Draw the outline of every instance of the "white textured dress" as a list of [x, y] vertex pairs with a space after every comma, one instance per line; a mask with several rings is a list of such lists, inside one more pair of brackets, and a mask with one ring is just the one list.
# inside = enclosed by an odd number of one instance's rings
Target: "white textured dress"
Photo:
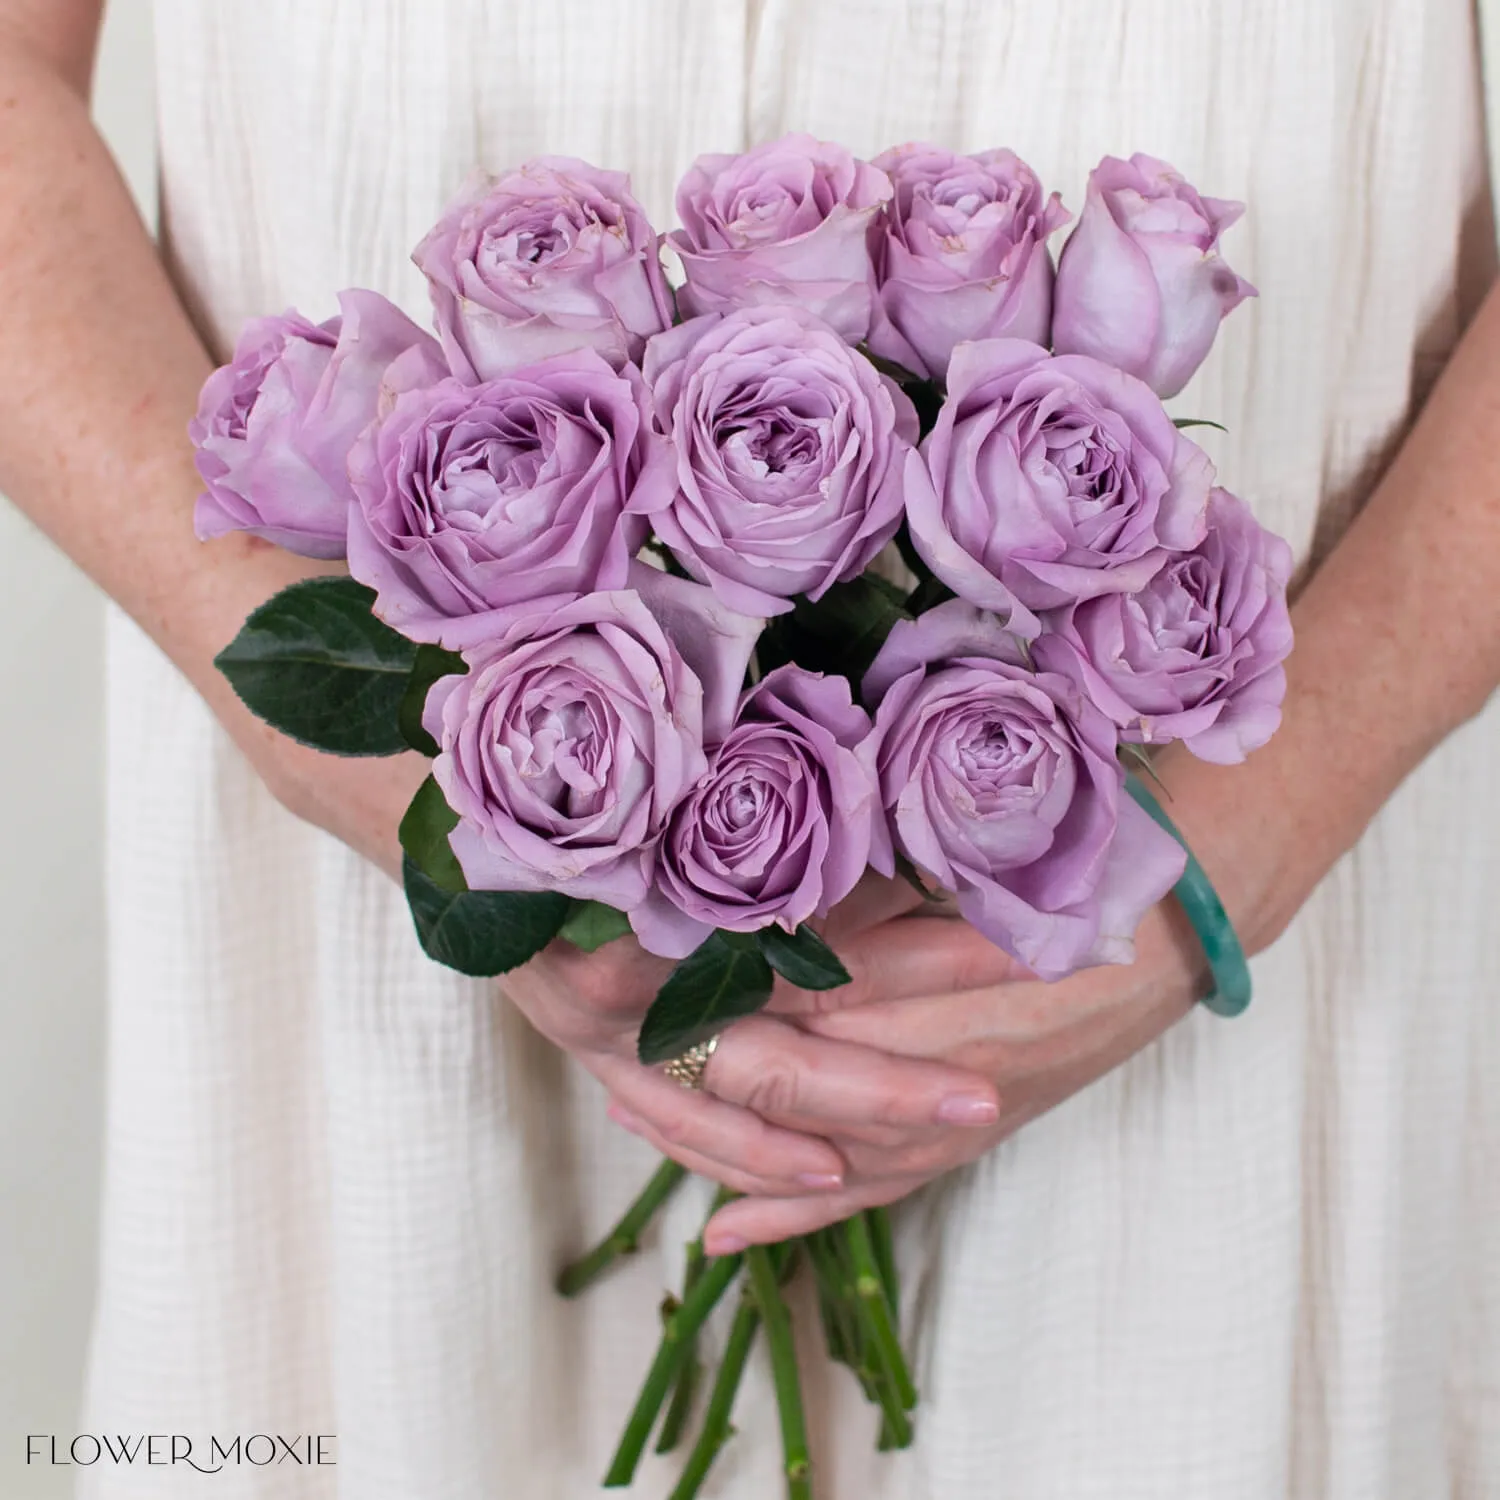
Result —
[[[220, 351], [244, 318], [294, 305], [321, 318], [345, 284], [376, 286], [422, 316], [425, 292], [405, 256], [468, 169], [562, 151], [628, 170], [661, 227], [691, 157], [806, 128], [867, 153], [906, 139], [1016, 148], [1077, 211], [1087, 167], [1105, 152], [1163, 155], [1207, 191], [1251, 204], [1227, 251], [1263, 296], [1239, 311], [1179, 409], [1228, 424], [1213, 446], [1227, 478], [1305, 556], [1336, 538], [1453, 342], [1490, 261], [1477, 52], [1467, 0], [877, 0], [255, 0], [158, 0], [165, 230], [184, 295]], [[395, 887], [275, 805], [181, 680], [119, 620], [111, 634], [111, 1063], [102, 1283], [85, 1432], [338, 1434], [337, 1467], [84, 1471], [88, 1495], [574, 1500], [592, 1494], [653, 1343], [657, 1295], [674, 1278], [699, 1205], [683, 1199], [634, 1264], [575, 1305], [552, 1296], [550, 1274], [622, 1208], [653, 1158], [604, 1119], [598, 1090], [493, 993], [424, 961]], [[810, 1383], [823, 1500], [1480, 1500], [1500, 1494], [1500, 974], [1491, 925], [1500, 904], [1500, 716], [1461, 731], [1414, 777], [1257, 970], [1258, 1000], [1242, 1021], [1200, 1016], [900, 1215], [901, 1248], [916, 1306], [922, 1403], [917, 1447], [894, 1458], [873, 1453], [874, 1422], [842, 1369]], [[753, 1367], [711, 1496], [773, 1500], [778, 1445], [766, 1374]], [[675, 1469], [653, 1459], [633, 1494], [662, 1496]]]

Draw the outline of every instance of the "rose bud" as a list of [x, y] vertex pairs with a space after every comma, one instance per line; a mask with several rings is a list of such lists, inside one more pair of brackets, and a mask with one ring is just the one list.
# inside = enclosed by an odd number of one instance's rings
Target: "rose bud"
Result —
[[1262, 528], [1242, 500], [1218, 488], [1209, 499], [1207, 534], [1194, 550], [1173, 555], [1137, 594], [1099, 596], [1048, 617], [1047, 625], [1076, 647], [1086, 692], [1115, 721], [1127, 741], [1150, 744], [1180, 739], [1199, 758], [1225, 764], [1236, 763], [1268, 740], [1279, 725], [1286, 680], [1283, 664], [1294, 641], [1285, 595], [1293, 561], [1287, 542]]
[[824, 916], [854, 888], [869, 864], [873, 838], [883, 848], [887, 837], [876, 782], [869, 715], [851, 700], [849, 681], [788, 665], [775, 670], [744, 696], [734, 727], [710, 753], [710, 768], [675, 811], [659, 849], [652, 892], [631, 918], [642, 947], [663, 957], [684, 958], [715, 930], [750, 932], [774, 923], [790, 932], [813, 916]]
[[1051, 327], [1053, 268], [1045, 240], [1070, 218], [1056, 194], [1047, 199], [1033, 171], [1011, 151], [998, 149], [964, 157], [935, 146], [913, 144], [887, 151], [873, 162], [891, 177], [895, 196], [876, 221], [873, 242], [879, 300], [868, 344], [873, 353], [921, 376], [943, 381], [956, 343], [994, 337], [1015, 337], [1045, 345]]
[[824, 324], [798, 309], [753, 308], [695, 319], [652, 339], [643, 366], [661, 428], [674, 440], [677, 486], [662, 505], [658, 489], [631, 508], [649, 507], [654, 532], [693, 576], [710, 585], [736, 610], [765, 615], [785, 612], [798, 593], [816, 599], [836, 582], [859, 575], [900, 526], [904, 472], [921, 466], [913, 448], [918, 423], [909, 399]]
[[341, 315], [315, 326], [295, 311], [246, 323], [231, 361], [208, 377], [189, 431], [199, 472], [207, 486], [194, 511], [195, 534], [204, 541], [234, 530], [247, 531], [303, 556], [327, 559], [344, 557], [352, 493], [346, 471], [349, 452], [361, 431], [376, 417], [379, 386], [387, 367], [406, 351], [423, 345], [436, 357], [435, 341], [383, 297], [370, 291], [350, 290], [339, 294]]
[[389, 412], [365, 434], [351, 457], [350, 472], [358, 502], [350, 518], [349, 561], [353, 576], [377, 590], [379, 616], [410, 637], [461, 649], [494, 633], [494, 615], [624, 586], [630, 562], [647, 536], [644, 516], [626, 512], [633, 500], [645, 509], [671, 495], [671, 454], [665, 441], [652, 430], [647, 393], [634, 368], [618, 375], [594, 350], [578, 350], [474, 386], [453, 378], [393, 394]]
[[794, 133], [739, 155], [700, 155], [679, 185], [676, 203], [683, 228], [666, 237], [682, 261], [687, 283], [678, 296], [685, 316], [760, 304], [801, 305], [830, 324], [850, 343], [862, 341], [870, 328], [875, 288], [866, 237], [872, 218], [892, 194], [886, 174], [836, 145]]
[[[1075, 673], [1025, 667], [1015, 639], [993, 615], [952, 600], [909, 622], [898, 622], [865, 679], [863, 696], [876, 707], [880, 782], [895, 847], [955, 898], [968, 922], [1043, 979], [1058, 979], [1085, 965], [1132, 961], [1134, 933], [1144, 913], [1173, 887], [1186, 865], [1183, 850], [1126, 794], [1113, 726], [1082, 692]], [[1055, 663], [1072, 649], [1051, 636], [1040, 642]]]
[[1206, 358], [1223, 318], [1255, 291], [1216, 253], [1220, 234], [1243, 214], [1243, 204], [1203, 197], [1166, 163], [1138, 153], [1129, 162], [1107, 156], [1091, 175], [1084, 210], [1061, 255], [1054, 301], [1053, 342], [1056, 353], [1084, 353], [1138, 376], [1164, 399], [1179, 393]]
[[728, 733], [741, 681], [762, 622], [733, 615], [698, 585], [637, 565], [629, 589], [594, 593], [555, 609], [517, 618], [507, 629], [467, 654], [469, 674], [438, 679], [428, 696], [422, 721], [441, 747], [433, 773], [459, 822], [449, 841], [471, 889], [559, 891], [629, 911], [646, 898], [654, 848], [673, 811], [706, 771], [704, 740]]
[[543, 156], [497, 179], [476, 173], [414, 252], [413, 260], [428, 278], [438, 330], [454, 374], [479, 381], [560, 353], [591, 346], [616, 367], [638, 359], [645, 339], [672, 322], [671, 301], [659, 255], [659, 238], [629, 188], [629, 177], [570, 158]]
[[1151, 390], [1134, 378], [1084, 356], [1052, 357], [1038, 346], [1014, 339], [959, 345], [950, 366], [948, 396], [922, 449], [926, 472], [907, 488], [907, 513], [914, 545], [936, 574], [963, 599], [1010, 616], [1013, 629], [1035, 633], [1029, 610], [1060, 607], [1101, 593], [1137, 591], [1163, 565], [1170, 551], [1192, 548], [1202, 539], [1213, 469], [1205, 453], [1178, 431]]

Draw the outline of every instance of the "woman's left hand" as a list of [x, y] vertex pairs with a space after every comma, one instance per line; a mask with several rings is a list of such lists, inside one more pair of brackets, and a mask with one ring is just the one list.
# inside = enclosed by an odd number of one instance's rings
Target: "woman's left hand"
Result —
[[1126, 1060], [1187, 1014], [1205, 982], [1197, 940], [1174, 902], [1153, 909], [1138, 932], [1135, 963], [1090, 969], [1059, 983], [1044, 984], [1019, 970], [995, 984], [996, 949], [962, 921], [922, 914], [886, 922], [838, 946], [855, 983], [819, 994], [780, 989], [772, 1005], [815, 1033], [904, 1055], [933, 1058], [971, 1069], [996, 1083], [1002, 1109], [997, 1123], [981, 1129], [933, 1128], [918, 1138], [883, 1141], [877, 1132], [836, 1142], [851, 1167], [843, 1190], [795, 1198], [743, 1197], [720, 1210], [705, 1233], [709, 1253], [730, 1253], [746, 1243], [773, 1243], [838, 1221], [861, 1209], [894, 1202], [942, 1174], [977, 1158], [1010, 1134]]

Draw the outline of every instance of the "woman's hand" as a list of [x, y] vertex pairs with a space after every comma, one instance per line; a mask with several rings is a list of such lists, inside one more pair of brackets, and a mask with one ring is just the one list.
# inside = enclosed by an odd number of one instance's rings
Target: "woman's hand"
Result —
[[980, 1156], [1014, 1131], [1118, 1065], [1187, 1014], [1205, 984], [1196, 939], [1174, 903], [1165, 903], [1149, 913], [1137, 937], [1137, 958], [1133, 965], [1092, 968], [1059, 983], [1043, 984], [1011, 965], [1008, 979], [984, 983], [1008, 963], [986, 939], [960, 921], [920, 915], [887, 922], [839, 949], [847, 964], [862, 977], [856, 986], [812, 996], [790, 991], [777, 997], [780, 1010], [794, 1014], [811, 1036], [963, 1065], [988, 1078], [997, 1088], [1001, 1111], [991, 1125], [967, 1131], [933, 1128], [897, 1142], [841, 1142], [851, 1169], [844, 1189], [800, 1198], [765, 1195], [741, 1199], [723, 1208], [711, 1222], [705, 1244], [711, 1253], [729, 1253], [747, 1243], [770, 1243], [836, 1222], [862, 1208], [894, 1202], [935, 1178]]
[[[645, 953], [632, 939], [621, 939], [589, 956], [561, 941], [504, 980], [505, 992], [539, 1031], [576, 1058], [610, 1091], [612, 1117], [685, 1166], [739, 1191], [777, 1197], [839, 1191], [845, 1182], [848, 1152], [866, 1149], [865, 1142], [901, 1151], [937, 1135], [975, 1136], [1000, 1117], [994, 1086], [980, 1075], [938, 1059], [898, 1057], [860, 1041], [820, 1034], [768, 1013], [739, 1020], [726, 1029], [705, 1073], [703, 1091], [690, 1091], [637, 1061], [635, 1047], [641, 1020], [672, 965]], [[834, 933], [856, 934], [910, 904], [904, 890], [871, 877], [836, 915]]]

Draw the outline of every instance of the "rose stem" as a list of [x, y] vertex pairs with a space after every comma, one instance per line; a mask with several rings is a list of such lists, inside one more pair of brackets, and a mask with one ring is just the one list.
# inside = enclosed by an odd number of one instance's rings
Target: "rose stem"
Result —
[[796, 1357], [789, 1314], [778, 1285], [778, 1273], [769, 1251], [763, 1246], [753, 1246], [745, 1252], [752, 1288], [767, 1334], [781, 1426], [788, 1500], [811, 1500], [807, 1439]]
[[818, 1286], [819, 1298], [830, 1358], [846, 1364], [859, 1378], [870, 1400], [876, 1399], [867, 1379], [867, 1372], [860, 1367], [864, 1361], [858, 1342], [858, 1327], [853, 1315], [853, 1293], [844, 1276], [836, 1254], [828, 1239], [826, 1231], [818, 1231], [805, 1238]]
[[[900, 1291], [899, 1272], [895, 1256], [891, 1221], [888, 1209], [882, 1205], [866, 1210], [875, 1260], [885, 1287], [895, 1329], [900, 1330]], [[897, 1435], [883, 1413], [877, 1448], [882, 1452], [897, 1447]]]
[[[697, 1339], [689, 1341], [689, 1349], [676, 1378], [671, 1398], [655, 1448], [657, 1454], [671, 1452], [680, 1439], [687, 1420], [703, 1365], [697, 1356]], [[688, 1243], [683, 1285], [683, 1296], [687, 1297], [701, 1277], [707, 1261], [700, 1238]]]
[[916, 1393], [891, 1320], [891, 1313], [884, 1286], [876, 1263], [867, 1225], [862, 1215], [856, 1215], [843, 1224], [854, 1277], [854, 1287], [869, 1328], [876, 1357], [893, 1383], [904, 1411], [909, 1411], [916, 1405]]
[[735, 1316], [707, 1405], [703, 1426], [669, 1500], [694, 1500], [718, 1453], [733, 1431], [730, 1420], [733, 1405], [760, 1321], [759, 1309], [747, 1289]]
[[868, 1398], [880, 1406], [882, 1414], [880, 1441], [888, 1448], [910, 1446], [912, 1431], [893, 1373], [878, 1353], [874, 1325], [868, 1304], [857, 1293], [852, 1265], [853, 1259], [848, 1242], [848, 1225], [846, 1221], [830, 1228], [827, 1233], [839, 1264], [844, 1292], [856, 1329], [862, 1364], [859, 1372]]
[[891, 1220], [888, 1210], [882, 1206], [867, 1210], [865, 1214], [868, 1224], [875, 1259], [897, 1327], [900, 1323], [900, 1296], [899, 1273], [895, 1256]]
[[819, 1237], [827, 1269], [825, 1273], [832, 1281], [839, 1303], [844, 1309], [844, 1325], [854, 1330], [849, 1336], [850, 1347], [856, 1352], [858, 1362], [851, 1365], [859, 1379], [867, 1399], [880, 1407], [883, 1416], [879, 1443], [883, 1449], [908, 1446], [912, 1438], [911, 1428], [893, 1379], [887, 1375], [873, 1351], [873, 1336], [866, 1310], [856, 1293], [848, 1268], [849, 1257], [842, 1224], [821, 1232]]
[[664, 1322], [660, 1344], [603, 1483], [604, 1487], [622, 1487], [629, 1484], [672, 1383], [697, 1331], [743, 1266], [742, 1255], [715, 1258], [677, 1309]]
[[[689, 1351], [675, 1379], [672, 1396], [656, 1446], [657, 1453], [667, 1453], [677, 1445], [689, 1414], [703, 1365], [697, 1356], [697, 1341], [695, 1336], [689, 1341]], [[683, 1292], [684, 1297], [690, 1292], [701, 1275], [706, 1260], [700, 1237], [687, 1245]], [[705, 1224], [726, 1204], [740, 1195], [721, 1185], [716, 1191], [705, 1219]]]
[[686, 1175], [686, 1169], [668, 1159], [661, 1164], [642, 1192], [602, 1241], [582, 1257], [562, 1270], [556, 1279], [556, 1290], [564, 1297], [576, 1296], [595, 1280], [620, 1256], [635, 1251], [641, 1233], [657, 1211]]

